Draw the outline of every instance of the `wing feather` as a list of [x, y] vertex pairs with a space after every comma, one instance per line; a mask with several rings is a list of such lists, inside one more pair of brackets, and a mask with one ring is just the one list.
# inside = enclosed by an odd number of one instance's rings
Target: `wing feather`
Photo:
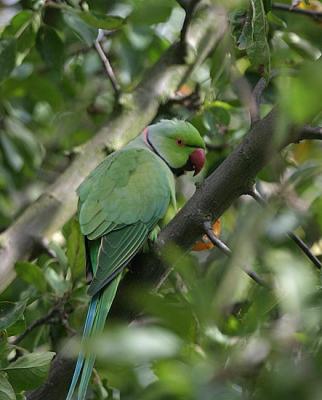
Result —
[[97, 167], [82, 184], [78, 190], [79, 198], [79, 220], [82, 233], [91, 241], [100, 239], [100, 247], [98, 251], [96, 266], [91, 263], [94, 277], [89, 287], [88, 294], [94, 295], [110, 282], [124, 267], [142, 246], [149, 233], [154, 227], [157, 222], [165, 213], [174, 192], [174, 178], [169, 168], [162, 160], [149, 150], [141, 148], [128, 148], [113, 154]]
[[[113, 279], [127, 264], [142, 246], [148, 234], [148, 228], [141, 222], [134, 225], [127, 226], [117, 231], [113, 231], [108, 235], [102, 237], [98, 257], [97, 268], [95, 272], [94, 278], [88, 289], [88, 294], [93, 296], [97, 293]], [[126, 245], [124, 245], [124, 238], [127, 237]]]

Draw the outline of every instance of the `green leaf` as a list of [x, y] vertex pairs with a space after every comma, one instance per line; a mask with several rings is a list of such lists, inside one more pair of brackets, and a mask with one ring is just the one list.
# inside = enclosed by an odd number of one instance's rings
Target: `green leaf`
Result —
[[56, 31], [56, 30], [48, 26], [44, 25], [39, 29], [36, 40], [36, 45], [37, 49], [44, 61], [47, 65], [56, 69], [61, 69], [63, 65], [64, 61], [64, 44], [61, 38]]
[[79, 224], [74, 218], [70, 225], [70, 232], [67, 241], [67, 255], [69, 267], [71, 271], [73, 279], [74, 280], [80, 276], [83, 276], [84, 272], [85, 258], [85, 252], [84, 239], [80, 231]]
[[239, 49], [245, 49], [251, 63], [254, 67], [259, 68], [259, 67], [264, 68], [266, 75], [270, 73], [270, 52], [269, 45], [267, 40], [268, 28], [263, 1], [261, 0], [250, 0], [250, 6], [242, 32], [239, 38]]
[[37, 23], [39, 23], [39, 17], [33, 12], [29, 10], [22, 10], [12, 18], [9, 25], [4, 29], [2, 36], [5, 38], [15, 37], [17, 41], [17, 53], [20, 53], [18, 59], [18, 65], [28, 53], [33, 46], [35, 41], [35, 31]]
[[8, 78], [15, 66], [16, 58], [16, 39], [12, 38], [7, 38], [9, 39], [0, 39], [0, 83], [7, 78]]
[[272, 11], [268, 12], [267, 17], [268, 22], [277, 26], [278, 27], [283, 28], [287, 28], [287, 25], [285, 21], [272, 12], [270, 12]]
[[296, 76], [282, 76], [277, 80], [280, 93], [281, 104], [283, 107], [284, 114], [287, 115], [292, 123], [306, 123], [316, 116], [321, 111], [322, 95], [322, 74], [321, 76], [322, 59], [314, 62], [306, 62]]
[[24, 311], [26, 306], [26, 302], [16, 302], [18, 303], [4, 301], [0, 303], [0, 330], [8, 328], [10, 326], [16, 322], [22, 315]]
[[24, 28], [28, 26], [28, 24], [32, 21], [34, 17], [34, 13], [32, 11], [28, 10], [22, 10], [13, 17], [10, 22], [6, 27], [3, 32], [3, 37], [7, 37], [18, 36], [23, 32]]
[[111, 16], [100, 13], [93, 11], [89, 12], [85, 11], [82, 11], [77, 13], [78, 15], [84, 22], [92, 27], [97, 28], [109, 30], [114, 30], [120, 28], [124, 23], [124, 19], [120, 17], [116, 16]]
[[7, 378], [7, 374], [3, 373], [5, 372], [0, 372], [0, 400], [16, 400], [16, 396], [14, 391], [12, 387]]
[[138, 0], [134, 2], [134, 8], [132, 13], [130, 16], [130, 21], [135, 24], [139, 24], [150, 25], [166, 21], [170, 17], [174, 4], [174, 0]]
[[14, 362], [4, 369], [7, 373], [10, 381], [15, 387], [17, 391], [25, 390], [29, 390], [33, 389], [37, 387], [44, 381], [48, 374], [50, 363], [53, 358], [55, 354], [54, 352], [45, 352], [41, 353], [33, 353], [25, 355], [19, 358]]
[[30, 284], [36, 287], [39, 291], [44, 292], [46, 291], [46, 285], [47, 287], [46, 281], [44, 277], [42, 269], [40, 267], [33, 263], [25, 261], [21, 262], [17, 262], [15, 266], [15, 269], [17, 274], [21, 279]]
[[314, 47], [311, 43], [293, 32], [283, 32], [281, 35], [282, 39], [287, 43], [289, 47], [305, 59], [308, 59], [313, 61], [317, 60], [321, 56], [321, 52], [318, 48]]
[[67, 10], [64, 14], [64, 20], [68, 26], [72, 29], [77, 36], [86, 43], [89, 47], [92, 46], [97, 37], [98, 31], [97, 29], [90, 26], [86, 23], [77, 15], [68, 11]]
[[7, 331], [8, 337], [18, 335], [25, 331], [26, 327], [26, 321], [24, 317], [24, 315], [22, 315], [15, 323], [8, 328], [7, 327]]
[[58, 296], [63, 296], [66, 291], [70, 289], [70, 283], [69, 281], [65, 279], [64, 275], [62, 274], [57, 273], [53, 268], [49, 267], [47, 267], [45, 273], [45, 278], [48, 283]]

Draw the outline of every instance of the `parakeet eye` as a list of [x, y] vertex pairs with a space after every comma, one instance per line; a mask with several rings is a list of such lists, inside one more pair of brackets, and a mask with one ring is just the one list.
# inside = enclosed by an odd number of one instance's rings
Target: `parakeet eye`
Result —
[[176, 139], [176, 143], [177, 145], [182, 147], [183, 145], [184, 147], [184, 143], [182, 139]]

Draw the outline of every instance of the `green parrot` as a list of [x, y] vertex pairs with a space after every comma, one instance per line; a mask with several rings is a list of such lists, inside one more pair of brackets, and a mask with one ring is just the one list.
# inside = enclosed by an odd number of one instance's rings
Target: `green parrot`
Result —
[[[88, 293], [91, 298], [83, 332], [83, 341], [102, 332], [109, 311], [117, 290], [124, 268], [141, 248], [151, 232], [165, 214], [170, 202], [176, 207], [174, 175], [180, 175], [186, 171], [193, 171], [196, 175], [202, 168], [205, 161], [204, 142], [198, 131], [189, 122], [176, 120], [162, 120], [161, 122], [148, 126], [141, 135], [132, 141], [122, 149], [110, 155], [90, 173], [77, 190], [79, 198], [78, 215], [81, 231], [85, 238], [87, 276], [90, 281]], [[81, 351], [78, 357], [73, 377], [66, 400], [71, 400], [76, 387], [79, 381], [78, 400], [84, 400], [95, 360], [95, 354], [86, 355]]]

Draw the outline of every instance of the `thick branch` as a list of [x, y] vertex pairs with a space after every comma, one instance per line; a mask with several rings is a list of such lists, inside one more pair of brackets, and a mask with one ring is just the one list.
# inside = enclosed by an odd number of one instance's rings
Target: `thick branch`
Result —
[[[106, 149], [110, 151], [117, 150], [141, 132], [154, 118], [160, 105], [176, 92], [179, 86], [190, 74], [195, 66], [201, 63], [217, 43], [225, 32], [227, 24], [224, 12], [214, 6], [201, 3], [196, 13], [196, 18], [191, 21], [191, 28], [187, 34], [195, 49], [194, 58], [189, 60], [189, 64], [185, 64], [178, 60], [178, 43], [172, 45], [152, 68], [147, 71], [141, 82], [129, 97], [126, 106], [100, 130], [94, 138], [83, 146], [81, 153], [58, 179], [46, 192], [21, 215], [19, 219], [0, 236], [0, 289], [5, 288], [15, 276], [14, 269], [15, 262], [27, 256], [38, 241], [43, 237], [48, 238], [64, 224], [76, 212], [76, 189], [90, 171], [96, 167], [106, 156]], [[189, 37], [190, 31], [193, 36]], [[194, 34], [198, 30], [198, 35]]]

